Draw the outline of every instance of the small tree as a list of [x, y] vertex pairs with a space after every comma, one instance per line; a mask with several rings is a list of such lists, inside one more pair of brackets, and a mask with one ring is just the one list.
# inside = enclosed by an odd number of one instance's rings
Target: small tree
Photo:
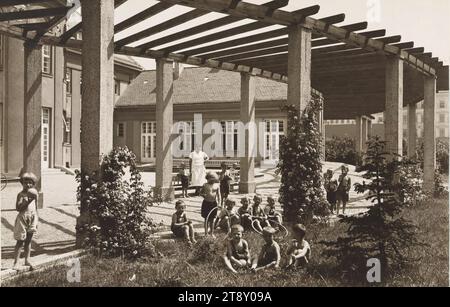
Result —
[[346, 236], [338, 238], [336, 242], [323, 242], [328, 248], [324, 251], [325, 256], [334, 257], [338, 260], [342, 269], [350, 275], [348, 277], [363, 280], [367, 271], [367, 261], [372, 258], [380, 260], [382, 267], [382, 275], [386, 278], [393, 269], [400, 267], [412, 259], [406, 259], [403, 252], [405, 248], [422, 245], [416, 238], [416, 227], [402, 217], [402, 213], [405, 203], [401, 202], [396, 190], [400, 181], [399, 177], [398, 168], [401, 163], [391, 159], [391, 155], [384, 152], [385, 144], [378, 137], [369, 141], [369, 148], [362, 169], [365, 173], [364, 178], [370, 180], [370, 183], [356, 184], [355, 188], [358, 193], [370, 192], [368, 199], [372, 200], [374, 204], [367, 213], [354, 216], [344, 217], [341, 222], [349, 225]]
[[153, 222], [148, 216], [147, 211], [148, 207], [153, 205], [154, 201], [149, 192], [144, 191], [144, 186], [139, 172], [136, 167], [135, 156], [128, 148], [117, 148], [103, 158], [100, 177], [99, 173], [87, 174], [76, 173], [79, 184], [77, 198], [82, 202], [90, 217], [83, 225], [79, 225], [79, 231], [86, 233], [86, 240], [85, 245], [96, 248], [103, 254], [114, 256], [123, 255], [129, 257], [140, 257], [149, 246], [149, 237], [152, 232]]
[[282, 139], [280, 143], [280, 159], [278, 167], [277, 174], [281, 174], [280, 201], [283, 205], [285, 220], [291, 222], [296, 221], [297, 217], [301, 216], [305, 225], [310, 222], [315, 212], [322, 211], [325, 203], [322, 187], [322, 169], [321, 158], [322, 138], [319, 128], [319, 121], [318, 117], [319, 113], [322, 109], [322, 101], [318, 98], [314, 98], [302, 113], [294, 106], [289, 106], [282, 108], [287, 111], [288, 119], [288, 131], [287, 136]]

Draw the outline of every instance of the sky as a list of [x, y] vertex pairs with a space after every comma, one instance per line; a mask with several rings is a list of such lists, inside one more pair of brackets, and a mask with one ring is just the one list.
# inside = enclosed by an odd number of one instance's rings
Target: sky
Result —
[[[345, 12], [346, 20], [337, 26], [364, 21], [369, 21], [368, 30], [387, 29], [386, 36], [397, 35], [402, 35], [402, 42], [415, 41], [415, 47], [424, 47], [426, 52], [432, 52], [434, 57], [438, 56], [446, 65], [450, 64], [450, 0], [338, 0], [290, 0], [290, 4], [282, 9], [287, 11], [291, 11], [317, 4], [321, 7], [319, 13], [311, 17], [320, 18]], [[193, 9], [177, 5], [176, 6], [168, 10], [152, 17], [152, 18], [116, 35], [116, 40], [120, 39], [153, 26]], [[116, 24], [157, 3], [159, 1], [145, 0], [129, 0], [116, 10]], [[142, 43], [224, 16], [217, 13], [211, 13], [160, 33], [130, 46], [135, 46]], [[221, 29], [225, 29], [251, 22], [251, 20], [247, 20], [187, 38], [185, 40], [213, 33]], [[155, 69], [154, 60], [135, 58], [145, 69]], [[278, 28], [276, 26], [242, 34], [246, 36]], [[261, 4], [269, 0], [245, 0], [252, 3]], [[184, 41], [180, 40], [175, 43]]]

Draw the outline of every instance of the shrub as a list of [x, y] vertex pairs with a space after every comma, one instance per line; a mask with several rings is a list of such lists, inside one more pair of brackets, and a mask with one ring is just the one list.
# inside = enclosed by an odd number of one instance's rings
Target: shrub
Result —
[[[436, 143], [436, 160], [438, 169], [441, 174], [449, 174], [449, 144], [448, 140], [438, 139]], [[421, 166], [423, 170], [424, 152], [424, 145], [422, 140], [418, 145], [417, 150], [417, 159], [421, 162]]]
[[402, 202], [406, 205], [414, 205], [426, 199], [427, 195], [423, 191], [423, 171], [420, 166], [420, 162], [404, 157], [398, 165], [398, 169], [397, 171], [399, 180], [395, 187], [395, 189], [398, 193]]
[[327, 140], [326, 145], [326, 161], [333, 162], [337, 162], [352, 165], [360, 165], [361, 161], [361, 157], [359, 155], [356, 151], [355, 146], [355, 142], [353, 139], [346, 137], [341, 138], [337, 137], [333, 137], [331, 140]]
[[328, 247], [323, 254], [328, 257], [335, 257], [341, 269], [347, 273], [347, 277], [361, 281], [365, 280], [367, 269], [367, 261], [372, 258], [380, 260], [382, 268], [382, 276], [384, 281], [395, 271], [412, 260], [407, 258], [403, 252], [405, 249], [424, 245], [416, 237], [417, 227], [402, 217], [405, 203], [401, 202], [395, 190], [398, 186], [399, 176], [398, 168], [401, 163], [391, 160], [384, 151], [385, 143], [376, 138], [370, 141], [366, 158], [362, 168], [365, 173], [364, 178], [370, 180], [370, 183], [356, 184], [355, 188], [358, 193], [370, 192], [369, 198], [374, 204], [367, 213], [356, 216], [344, 217], [341, 222], [349, 226], [346, 235], [338, 238], [335, 242], [322, 242]]
[[153, 205], [155, 201], [148, 192], [144, 192], [144, 186], [139, 172], [136, 168], [135, 156], [128, 148], [117, 148], [107, 155], [103, 157], [100, 171], [89, 175], [78, 172], [76, 177], [79, 184], [77, 196], [82, 205], [82, 209], [89, 214], [89, 219], [83, 224], [78, 226], [78, 230], [86, 234], [85, 246], [98, 249], [102, 254], [113, 256], [140, 257], [150, 250], [149, 240], [154, 224], [147, 214], [147, 208]]
[[287, 111], [288, 117], [288, 134], [280, 141], [280, 159], [277, 171], [277, 174], [281, 174], [280, 202], [283, 206], [285, 219], [288, 223], [294, 221], [298, 216], [302, 216], [305, 224], [310, 223], [316, 210], [324, 201], [324, 197], [322, 187], [322, 170], [321, 157], [322, 137], [319, 130], [318, 115], [322, 108], [322, 101], [318, 98], [312, 100], [305, 110], [301, 112], [294, 106], [288, 106], [283, 109]]

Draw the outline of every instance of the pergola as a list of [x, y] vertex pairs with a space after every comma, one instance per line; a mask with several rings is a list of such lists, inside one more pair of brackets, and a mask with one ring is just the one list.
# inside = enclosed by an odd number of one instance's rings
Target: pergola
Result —
[[[437, 90], [448, 90], [448, 67], [430, 53], [410, 42], [401, 42], [401, 36], [386, 36], [385, 29], [366, 31], [369, 23], [363, 22], [337, 26], [346, 19], [343, 13], [319, 19], [313, 17], [321, 8], [317, 5], [290, 12], [280, 9], [288, 4], [289, 0], [276, 0], [257, 5], [238, 0], [158, 0], [158, 3], [119, 23], [114, 24], [114, 12], [127, 0], [82, 0], [82, 22], [58, 36], [50, 32], [63, 18], [68, 9], [61, 0], [2, 0], [0, 8], [24, 4], [46, 4], [45, 8], [0, 13], [0, 32], [26, 41], [25, 69], [27, 140], [30, 152], [25, 165], [32, 168], [39, 161], [40, 149], [34, 137], [39, 134], [40, 114], [38, 92], [33, 82], [40, 79], [40, 53], [35, 51], [43, 44], [82, 49], [83, 61], [82, 150], [82, 170], [88, 172], [98, 169], [99, 156], [112, 148], [113, 94], [113, 53], [157, 59], [157, 126], [156, 185], [164, 195], [171, 196], [172, 160], [170, 148], [173, 117], [172, 89], [173, 81], [173, 61], [194, 65], [238, 72], [242, 73], [241, 100], [241, 116], [244, 124], [255, 120], [254, 77], [268, 78], [288, 84], [288, 102], [303, 110], [309, 102], [313, 89], [319, 91], [325, 99], [325, 119], [339, 119], [358, 118], [359, 147], [367, 137], [368, 130], [365, 121], [371, 113], [385, 112], [386, 140], [389, 151], [402, 154], [403, 126], [402, 108], [407, 105], [413, 115], [418, 102], [424, 99], [425, 187], [430, 191], [434, 184], [435, 158], [435, 98]], [[115, 41], [114, 36], [176, 5], [188, 6], [191, 10], [154, 26]], [[151, 36], [213, 12], [222, 13], [226, 16], [155, 39]], [[242, 192], [251, 192], [255, 190], [253, 158], [244, 158], [241, 162]], [[409, 146], [411, 153], [416, 149], [415, 116], [409, 116]], [[254, 140], [246, 135], [248, 153], [254, 145]], [[239, 26], [232, 26], [236, 22], [249, 19], [253, 22]], [[83, 41], [75, 39], [75, 34], [83, 29]], [[279, 28], [274, 30], [265, 29], [275, 25]], [[202, 34], [217, 28], [213, 34]], [[249, 33], [260, 29], [258, 35]]]

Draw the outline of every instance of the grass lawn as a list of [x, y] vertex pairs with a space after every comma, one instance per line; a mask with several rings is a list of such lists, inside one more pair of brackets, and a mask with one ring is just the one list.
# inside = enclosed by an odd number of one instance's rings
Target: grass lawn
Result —
[[[66, 279], [68, 267], [58, 266], [26, 276], [22, 276], [8, 282], [4, 282], [1, 286], [81, 286], [98, 287], [103, 286], [138, 287], [142, 286], [157, 287], [187, 286], [200, 287], [206, 286], [253, 287], [279, 287], [352, 286], [343, 280], [342, 273], [336, 270], [335, 260], [321, 257], [324, 246], [318, 242], [334, 240], [347, 229], [344, 225], [338, 224], [332, 227], [316, 226], [309, 228], [307, 239], [312, 247], [312, 260], [308, 268], [294, 272], [278, 271], [271, 271], [254, 274], [245, 272], [235, 275], [226, 271], [219, 256], [222, 252], [224, 241], [222, 237], [215, 241], [204, 240], [192, 249], [188, 249], [183, 243], [175, 244], [156, 242], [156, 249], [159, 253], [158, 257], [129, 261], [121, 259], [103, 259], [93, 256], [89, 256], [81, 260], [81, 284], [69, 284]], [[405, 251], [420, 260], [397, 274], [382, 286], [448, 286], [448, 254], [449, 248], [448, 225], [448, 199], [436, 199], [406, 210], [406, 217], [413, 221], [420, 229], [420, 238], [430, 247]], [[263, 241], [257, 234], [247, 234], [243, 237], [248, 240], [253, 253], [258, 252]], [[282, 252], [286, 250], [289, 240], [281, 240]]]

